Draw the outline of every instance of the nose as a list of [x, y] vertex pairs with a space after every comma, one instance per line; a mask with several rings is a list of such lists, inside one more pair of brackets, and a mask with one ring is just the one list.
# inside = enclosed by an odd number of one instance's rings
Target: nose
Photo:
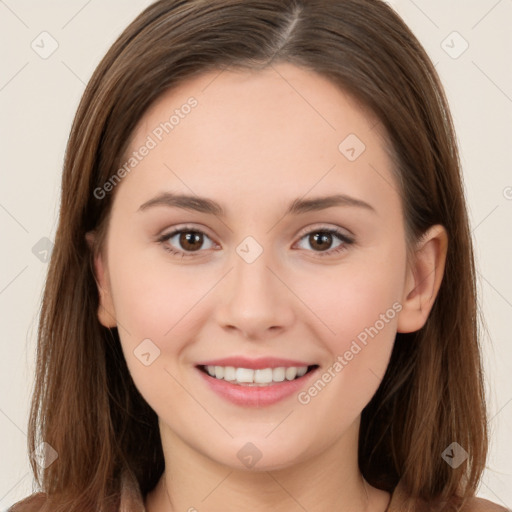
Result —
[[270, 251], [265, 251], [254, 261], [249, 263], [235, 253], [233, 260], [234, 267], [227, 276], [219, 292], [219, 303], [216, 309], [217, 322], [224, 330], [238, 333], [249, 339], [265, 339], [277, 335], [290, 327], [295, 319], [294, 310], [293, 295], [278, 269], [274, 269], [267, 255]]

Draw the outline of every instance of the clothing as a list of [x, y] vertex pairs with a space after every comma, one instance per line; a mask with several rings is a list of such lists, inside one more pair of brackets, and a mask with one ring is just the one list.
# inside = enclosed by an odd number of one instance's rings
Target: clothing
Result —
[[[123, 473], [121, 488], [121, 498], [119, 512], [146, 512], [143, 497], [134, 478], [129, 472]], [[461, 512], [509, 512], [507, 509], [489, 501], [481, 498], [474, 497], [470, 499]], [[43, 493], [36, 493], [13, 505], [7, 512], [38, 512], [45, 500]], [[401, 505], [408, 494], [403, 490], [403, 485], [399, 482], [391, 496], [391, 499], [385, 512], [401, 512], [402, 508]]]

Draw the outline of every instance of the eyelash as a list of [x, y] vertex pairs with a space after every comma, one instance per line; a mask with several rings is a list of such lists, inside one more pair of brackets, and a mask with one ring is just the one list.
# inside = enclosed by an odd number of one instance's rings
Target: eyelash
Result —
[[[325, 251], [314, 251], [318, 256], [322, 257], [335, 255], [347, 250], [347, 246], [352, 245], [355, 241], [336, 228], [319, 228], [308, 231], [299, 238], [299, 241], [312, 234], [320, 234], [318, 233], [334, 235], [343, 243], [336, 248]], [[197, 228], [186, 226], [161, 236], [156, 240], [162, 245], [165, 250], [175, 256], [180, 256], [183, 258], [193, 257], [197, 255], [196, 253], [202, 252], [201, 250], [197, 251], [188, 252], [176, 250], [166, 243], [177, 234], [186, 233], [194, 233], [203, 235], [209, 238], [207, 234]]]

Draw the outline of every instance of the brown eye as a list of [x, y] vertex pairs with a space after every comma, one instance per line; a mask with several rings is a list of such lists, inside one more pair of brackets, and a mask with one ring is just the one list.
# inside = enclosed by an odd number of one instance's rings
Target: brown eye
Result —
[[[204, 252], [204, 249], [211, 249], [215, 245], [208, 235], [199, 230], [188, 228], [182, 228], [161, 236], [157, 241], [162, 244], [165, 250], [175, 255], [178, 255], [182, 257], [195, 256], [195, 253], [200, 253]], [[204, 246], [207, 241], [210, 245], [206, 247]]]
[[[311, 249], [307, 250], [315, 252], [320, 256], [326, 256], [339, 253], [347, 249], [349, 245], [353, 244], [354, 240], [337, 229], [324, 228], [326, 229], [317, 229], [309, 232], [302, 236], [301, 241], [306, 240]], [[338, 241], [337, 245], [332, 246]]]
[[318, 250], [320, 251], [324, 250], [329, 249], [333, 242], [333, 234], [326, 232], [320, 232], [312, 234], [309, 235], [309, 241], [314, 250]]
[[199, 232], [191, 231], [182, 231], [179, 237], [179, 243], [182, 248], [188, 251], [194, 251], [199, 250], [203, 243], [203, 234]]

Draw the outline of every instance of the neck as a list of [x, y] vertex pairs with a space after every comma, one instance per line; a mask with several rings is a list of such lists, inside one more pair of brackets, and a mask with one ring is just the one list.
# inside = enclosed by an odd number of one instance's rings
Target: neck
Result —
[[359, 470], [357, 455], [359, 422], [357, 420], [335, 444], [327, 447], [323, 452], [311, 455], [303, 454], [296, 462], [285, 464], [278, 468], [264, 466], [264, 457], [251, 469], [242, 469], [221, 464], [192, 448], [162, 425], [161, 432], [166, 469], [157, 486], [146, 497], [146, 512], [172, 512], [179, 511], [202, 512], [266, 512], [270, 510], [277, 512], [293, 512], [303, 510], [310, 512], [322, 512], [329, 509], [338, 512], [356, 512], [384, 511], [390, 495], [371, 487], [364, 480]]

